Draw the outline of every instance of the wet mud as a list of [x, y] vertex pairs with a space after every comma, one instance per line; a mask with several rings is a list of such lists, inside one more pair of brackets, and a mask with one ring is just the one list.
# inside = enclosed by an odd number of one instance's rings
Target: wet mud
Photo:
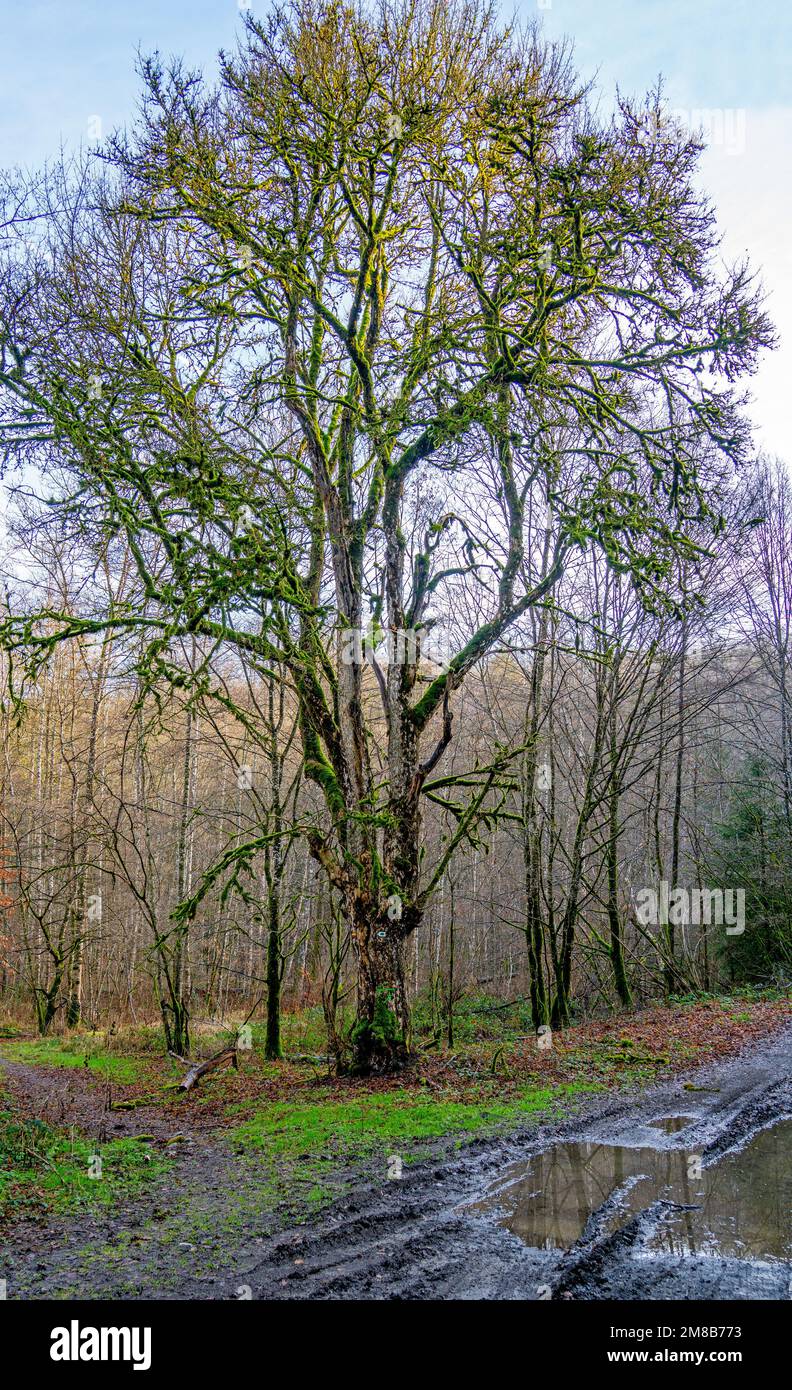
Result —
[[[254, 1201], [232, 1231], [222, 1226], [227, 1212], [261, 1181], [254, 1164], [236, 1157], [205, 1135], [186, 1136], [164, 1188], [112, 1216], [56, 1222], [45, 1232], [25, 1228], [11, 1234], [2, 1253], [11, 1298], [387, 1299], [789, 1299], [792, 1295], [792, 1030], [760, 1046], [631, 1098], [591, 1099], [577, 1119], [500, 1139], [476, 1139], [455, 1156], [405, 1167], [399, 1181], [360, 1171], [349, 1194], [308, 1225], [279, 1230], [277, 1217], [256, 1214]], [[119, 1120], [125, 1133], [152, 1120]]]
[[645, 1093], [641, 1099], [595, 1107], [585, 1120], [523, 1139], [475, 1144], [459, 1160], [362, 1194], [299, 1236], [281, 1236], [270, 1243], [250, 1277], [255, 1296], [266, 1298], [547, 1299], [788, 1299], [792, 1291], [792, 1034], [788, 1032], [765, 1046], [696, 1073], [690, 1089], [678, 1080]]

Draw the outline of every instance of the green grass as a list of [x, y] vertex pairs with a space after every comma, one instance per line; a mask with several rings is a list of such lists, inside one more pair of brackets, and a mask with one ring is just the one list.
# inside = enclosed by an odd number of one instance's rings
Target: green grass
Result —
[[[285, 1205], [294, 1221], [304, 1221], [317, 1209], [348, 1191], [362, 1167], [380, 1166], [383, 1178], [389, 1177], [389, 1158], [397, 1155], [405, 1166], [420, 1160], [441, 1145], [460, 1147], [466, 1138], [514, 1128], [521, 1120], [568, 1109], [577, 1095], [602, 1089], [597, 1083], [577, 1082], [558, 1086], [528, 1087], [507, 1102], [496, 1098], [494, 1082], [492, 1099], [485, 1096], [475, 1102], [445, 1101], [402, 1090], [358, 1095], [353, 1099], [321, 1102], [272, 1102], [225, 1135], [242, 1162], [256, 1167], [250, 1171], [261, 1211]], [[230, 1223], [235, 1214], [226, 1212]]]
[[35, 1065], [58, 1067], [86, 1067], [91, 1071], [109, 1080], [122, 1084], [137, 1081], [145, 1074], [146, 1065], [144, 1060], [136, 1057], [115, 1055], [107, 1051], [101, 1041], [76, 1035], [66, 1039], [52, 1038], [40, 1038], [33, 1040], [3, 1042], [3, 1054], [8, 1060]]
[[115, 1139], [98, 1145], [83, 1137], [67, 1134], [40, 1121], [15, 1114], [0, 1097], [0, 1165], [0, 1219], [29, 1212], [43, 1205], [60, 1213], [94, 1205], [111, 1205], [122, 1195], [134, 1192], [169, 1169], [172, 1163], [151, 1150], [147, 1144], [136, 1138]]
[[403, 1090], [359, 1096], [355, 1100], [307, 1104], [272, 1103], [232, 1131], [229, 1138], [238, 1146], [262, 1150], [274, 1158], [314, 1157], [318, 1153], [354, 1158], [366, 1156], [381, 1148], [391, 1148], [398, 1143], [413, 1145], [437, 1139], [495, 1130], [518, 1121], [522, 1117], [550, 1110], [572, 1094], [599, 1089], [591, 1084], [577, 1083], [554, 1087], [530, 1087], [514, 1100], [470, 1102], [427, 1100]]
[[[438, 1145], [459, 1147], [469, 1135], [496, 1132], [532, 1117], [556, 1114], [561, 1106], [568, 1110], [578, 1095], [601, 1088], [584, 1082], [562, 1086], [528, 1087], [507, 1102], [498, 1097], [496, 1082], [487, 1083], [490, 1092], [475, 1102], [452, 1101], [407, 1091], [358, 1093], [354, 1098], [319, 1102], [302, 1099], [267, 1104], [223, 1136], [235, 1152], [234, 1184], [224, 1187], [220, 1204], [205, 1192], [197, 1192], [193, 1200], [170, 1210], [166, 1218], [144, 1224], [132, 1237], [122, 1230], [108, 1247], [87, 1246], [80, 1257], [86, 1271], [98, 1260], [104, 1266], [123, 1267], [132, 1240], [169, 1248], [173, 1268], [169, 1276], [178, 1288], [178, 1269], [208, 1272], [227, 1262], [241, 1236], [305, 1223], [331, 1202], [348, 1194], [362, 1178], [389, 1179], [389, 1157], [397, 1153], [405, 1167], [436, 1149]], [[186, 1240], [191, 1248], [180, 1249]]]

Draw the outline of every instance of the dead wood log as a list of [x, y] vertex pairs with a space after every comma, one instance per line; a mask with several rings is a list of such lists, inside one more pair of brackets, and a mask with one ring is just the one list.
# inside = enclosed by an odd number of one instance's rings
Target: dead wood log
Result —
[[236, 1044], [223, 1049], [213, 1056], [202, 1062], [194, 1064], [181, 1080], [178, 1087], [179, 1091], [188, 1091], [198, 1082], [200, 1078], [209, 1072], [229, 1063], [238, 1071], [238, 1058]]

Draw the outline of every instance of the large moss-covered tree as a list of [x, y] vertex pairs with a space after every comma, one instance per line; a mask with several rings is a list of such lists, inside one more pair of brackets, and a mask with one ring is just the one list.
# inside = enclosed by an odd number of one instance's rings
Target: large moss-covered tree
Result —
[[[224, 58], [216, 90], [180, 67], [146, 61], [141, 121], [106, 150], [103, 179], [55, 177], [36, 206], [44, 221], [21, 222], [6, 257], [0, 372], [5, 436], [13, 456], [58, 477], [57, 505], [72, 524], [123, 537], [139, 568], [138, 602], [76, 619], [40, 607], [5, 623], [5, 645], [33, 672], [57, 640], [106, 627], [148, 637], [143, 669], [185, 679], [168, 655], [175, 638], [194, 637], [207, 658], [194, 677], [210, 688], [212, 646], [234, 644], [263, 668], [286, 672], [298, 702], [305, 772], [320, 790], [325, 815], [301, 827], [347, 912], [357, 969], [357, 1018], [351, 1038], [351, 1064], [362, 1069], [399, 1067], [409, 1053], [409, 1015], [402, 955], [451, 856], [496, 807], [507, 760], [499, 752], [464, 779], [444, 777], [441, 762], [452, 736], [454, 694], [467, 674], [531, 611], [546, 603], [574, 550], [594, 544], [658, 606], [670, 567], [695, 549], [685, 525], [706, 515], [706, 459], [740, 458], [746, 440], [731, 386], [771, 336], [745, 269], [719, 270], [712, 214], [693, 185], [698, 141], [662, 122], [657, 98], [599, 121], [564, 51], [503, 25], [481, 0], [386, 0], [363, 6], [295, 0], [265, 24], [249, 18], [237, 55]], [[427, 795], [448, 806], [455, 827], [436, 862], [425, 863], [421, 808]], [[208, 880], [239, 871], [261, 847], [261, 837], [231, 848]], [[360, 659], [362, 633], [392, 639], [388, 663]], [[440, 619], [449, 637], [442, 661], [424, 660]]]

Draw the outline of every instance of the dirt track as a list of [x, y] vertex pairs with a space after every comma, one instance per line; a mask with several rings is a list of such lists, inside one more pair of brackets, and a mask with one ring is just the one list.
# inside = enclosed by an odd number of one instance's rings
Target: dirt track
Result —
[[[729, 1258], [652, 1249], [652, 1240], [680, 1204], [656, 1200], [613, 1224], [620, 1196], [607, 1193], [567, 1250], [534, 1248], [499, 1224], [500, 1211], [469, 1209], [510, 1166], [549, 1150], [555, 1141], [700, 1152], [705, 1170], [744, 1150], [753, 1137], [792, 1113], [792, 1029], [766, 1044], [694, 1074], [696, 1090], [685, 1090], [679, 1078], [631, 1100], [591, 1102], [583, 1119], [504, 1140], [477, 1140], [455, 1158], [405, 1169], [401, 1181], [373, 1181], [361, 1172], [353, 1196], [341, 1199], [313, 1224], [278, 1232], [279, 1214], [261, 1210], [256, 1200], [262, 1177], [259, 1159], [233, 1154], [222, 1141], [183, 1127], [171, 1175], [117, 1212], [20, 1225], [4, 1244], [2, 1263], [10, 1298], [93, 1297], [318, 1299], [322, 1298], [493, 1299], [789, 1298], [792, 1293], [792, 1259]], [[48, 1118], [58, 1123], [60, 1108], [77, 1125], [91, 1117], [77, 1077], [6, 1063], [11, 1087], [48, 1103]], [[173, 1122], [150, 1113], [116, 1112], [107, 1117], [107, 1137], [146, 1132], [160, 1145], [175, 1132]], [[789, 1222], [792, 1203], [789, 1165], [778, 1178], [777, 1220]], [[661, 1133], [651, 1121], [685, 1112], [684, 1133]]]
[[[645, 1094], [640, 1102], [620, 1102], [554, 1132], [544, 1132], [530, 1140], [474, 1144], [461, 1159], [360, 1194], [300, 1236], [282, 1236], [270, 1242], [247, 1277], [256, 1298], [293, 1298], [524, 1299], [553, 1297], [637, 1299], [788, 1298], [792, 1292], [792, 1260], [761, 1261], [694, 1257], [644, 1256], [643, 1242], [665, 1214], [655, 1203], [610, 1238], [603, 1236], [596, 1212], [579, 1243], [566, 1252], [532, 1249], [498, 1224], [497, 1214], [473, 1215], [468, 1206], [510, 1164], [546, 1147], [551, 1137], [583, 1139], [610, 1144], [698, 1148], [706, 1165], [743, 1146], [756, 1132], [792, 1112], [792, 1034], [788, 1032], [772, 1044], [696, 1074], [695, 1084], [713, 1089], [686, 1092], [679, 1080]], [[650, 1119], [682, 1110], [696, 1117], [683, 1135], [662, 1136], [648, 1125]]]

